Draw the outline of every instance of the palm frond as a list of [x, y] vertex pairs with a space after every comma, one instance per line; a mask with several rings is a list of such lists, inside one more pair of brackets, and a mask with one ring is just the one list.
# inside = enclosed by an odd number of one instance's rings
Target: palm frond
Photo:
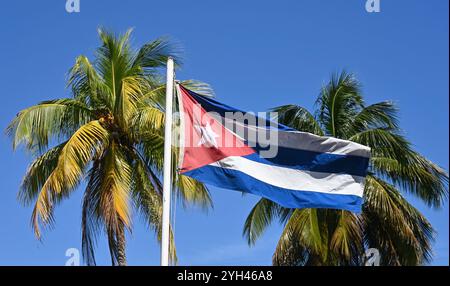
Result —
[[349, 74], [344, 71], [339, 74], [333, 74], [329, 83], [323, 87], [316, 103], [319, 108], [317, 114], [318, 120], [327, 132], [327, 135], [345, 139], [347, 137], [346, 133], [354, 117], [362, 107], [364, 103], [361, 94], [359, 82], [355, 78], [353, 74]]
[[371, 164], [378, 175], [391, 181], [405, 191], [415, 195], [431, 207], [440, 208], [448, 197], [448, 190], [449, 178], [447, 173], [442, 168], [413, 151], [407, 152], [407, 157], [403, 163], [394, 159], [383, 157], [372, 157]]
[[284, 208], [272, 201], [264, 198], [261, 198], [255, 205], [252, 209], [247, 217], [245, 222], [243, 231], [243, 235], [246, 239], [248, 244], [251, 245], [255, 244], [257, 239], [262, 235], [267, 227], [272, 223], [274, 219], [279, 218], [282, 222], [286, 220], [292, 212], [293, 210]]
[[144, 160], [147, 165], [153, 167], [157, 172], [161, 172], [163, 167], [164, 158], [163, 154], [164, 144], [164, 138], [162, 134], [151, 132], [146, 132], [142, 133], [138, 133], [140, 140], [139, 148], [141, 153], [144, 157]]
[[330, 248], [335, 261], [338, 261], [338, 264], [343, 265], [361, 265], [361, 255], [363, 252], [363, 225], [359, 216], [353, 213], [346, 211], [339, 211], [338, 224], [333, 233], [330, 242]]
[[129, 38], [132, 30], [128, 30], [124, 35], [117, 36], [113, 33], [102, 28], [98, 30], [102, 45], [97, 51], [97, 60], [96, 64], [98, 72], [101, 76], [105, 84], [111, 92], [108, 105], [112, 107], [112, 111], [114, 111], [116, 117], [120, 118], [120, 113], [116, 112], [121, 110], [119, 105], [123, 102], [120, 97], [122, 90], [122, 84], [124, 79], [131, 75], [135, 75], [135, 71], [131, 69], [133, 57], [129, 42]]
[[395, 188], [395, 187], [374, 176], [371, 175], [366, 178], [366, 185], [363, 209], [363, 218], [366, 244], [379, 250], [381, 254], [381, 262], [385, 265], [419, 265], [429, 262], [431, 258], [431, 243], [434, 237], [434, 231], [430, 224], [420, 212], [408, 203]]
[[60, 154], [66, 143], [65, 142], [53, 148], [52, 148], [45, 153], [38, 157], [30, 164], [26, 173], [24, 177], [18, 194], [18, 198], [22, 203], [26, 204], [30, 203], [36, 199], [40, 191], [47, 180], [56, 167], [58, 163], [58, 159]]
[[175, 185], [178, 190], [177, 195], [178, 193], [179, 197], [185, 208], [189, 205], [197, 205], [201, 207], [205, 211], [212, 208], [213, 204], [208, 190], [203, 184], [192, 178], [182, 175], [177, 174], [176, 170], [173, 170], [173, 182], [175, 182]]
[[351, 141], [367, 146], [371, 148], [372, 156], [377, 157], [383, 157], [392, 158], [396, 160], [401, 162], [406, 160], [406, 153], [411, 149], [410, 144], [404, 137], [387, 129], [381, 128], [377, 128], [373, 129], [368, 129], [353, 135], [348, 139]]
[[[146, 165], [144, 161], [142, 161], [137, 155], [135, 162], [133, 180], [133, 197], [136, 207], [139, 211], [150, 228], [153, 229], [159, 241], [161, 240], [162, 226], [162, 186], [157, 177]], [[173, 232], [172, 228], [170, 229], [169, 244], [169, 257], [172, 264], [176, 264], [177, 260], [176, 249]]]
[[158, 80], [150, 79], [147, 76], [148, 85], [142, 97], [141, 96], [138, 102], [138, 105], [143, 106], [149, 105], [150, 106], [158, 109], [162, 111], [164, 111], [165, 104], [166, 86], [165, 84]]
[[204, 96], [210, 97], [214, 97], [215, 95], [213, 88], [208, 84], [204, 82], [196, 80], [190, 79], [191, 80], [186, 80], [180, 81], [180, 84], [184, 86], [184, 87], [188, 89]]
[[122, 79], [121, 85], [122, 89], [120, 93], [116, 97], [115, 111], [114, 112], [117, 117], [118, 121], [122, 128], [126, 129], [131, 127], [131, 121], [137, 112], [137, 103], [139, 99], [143, 93], [141, 88], [143, 84], [141, 78], [132, 76], [129, 76]]
[[78, 184], [82, 178], [84, 170], [93, 157], [101, 153], [108, 140], [109, 133], [102, 127], [98, 121], [92, 121], [80, 127], [65, 144], [59, 153], [57, 165], [48, 177], [42, 187], [38, 196], [33, 210], [32, 217], [33, 226], [36, 236], [40, 238], [39, 224], [46, 225], [53, 221], [53, 204], [69, 194]]
[[104, 225], [108, 238], [113, 265], [121, 264], [120, 260], [123, 255], [121, 252], [123, 246], [121, 240], [124, 235], [124, 228], [131, 228], [131, 214], [130, 205], [132, 185], [132, 171], [131, 166], [120, 148], [115, 142], [111, 142], [108, 148], [103, 152], [101, 157], [93, 165], [93, 167], [89, 173], [89, 177], [83, 209], [84, 214], [83, 217], [84, 224], [83, 233], [83, 254], [88, 263], [94, 262], [93, 255], [93, 241], [95, 241], [95, 234], [100, 224]]
[[324, 240], [327, 235], [321, 232], [317, 213], [317, 209], [296, 209], [292, 214], [285, 226], [279, 240], [272, 258], [272, 263], [277, 266], [288, 265], [304, 265], [311, 261], [312, 257], [319, 259], [318, 263], [323, 263], [329, 253], [326, 247], [325, 248]]
[[180, 56], [181, 51], [180, 47], [171, 42], [167, 37], [161, 37], [150, 42], [142, 46], [139, 50], [133, 62], [133, 67], [141, 67], [145, 69], [151, 71], [156, 68], [165, 66], [167, 62], [168, 57], [172, 57], [177, 65], [181, 65], [181, 60]]
[[411, 149], [410, 143], [402, 136], [382, 128], [376, 128], [363, 131], [352, 136], [349, 140], [371, 147], [372, 153], [371, 165], [374, 172], [383, 177], [389, 179], [404, 190], [417, 196], [430, 206], [439, 207], [448, 196], [448, 174], [441, 168]]
[[95, 188], [99, 183], [100, 161], [102, 160], [98, 159], [94, 161], [92, 166], [87, 175], [88, 179], [86, 190], [83, 195], [82, 216], [82, 253], [84, 262], [89, 266], [96, 266], [95, 249], [97, 242], [97, 238], [101, 228], [101, 219], [98, 214], [100, 213], [99, 206], [99, 198], [100, 200], [99, 188]]
[[324, 135], [320, 125], [316, 120], [312, 114], [306, 109], [300, 106], [296, 105], [282, 105], [284, 106], [275, 107], [270, 111], [275, 112], [279, 115], [277, 118], [280, 123], [300, 131], [312, 133], [320, 136]]
[[399, 111], [392, 101], [385, 101], [377, 103], [364, 107], [355, 117], [351, 124], [351, 129], [356, 133], [361, 132], [368, 129], [381, 128], [387, 130], [393, 130], [395, 131], [399, 129], [397, 113]]
[[138, 112], [135, 115], [132, 121], [132, 124], [135, 129], [137, 134], [151, 134], [157, 133], [164, 130], [165, 113], [158, 108], [153, 106], [149, 104], [143, 104], [138, 108]]
[[41, 152], [47, 148], [50, 140], [53, 138], [58, 139], [63, 138], [75, 131], [80, 126], [92, 120], [93, 116], [92, 111], [84, 104], [78, 100], [70, 99], [61, 99], [57, 100], [45, 101], [37, 105], [30, 107], [19, 112], [14, 120], [8, 126], [6, 132], [12, 138], [14, 150], [23, 143], [27, 149], [33, 152]]
[[69, 72], [67, 86], [70, 87], [74, 98], [81, 101], [97, 110], [107, 109], [112, 110], [114, 101], [111, 98], [111, 91], [97, 71], [95, 67], [86, 56], [78, 56], [74, 65]]

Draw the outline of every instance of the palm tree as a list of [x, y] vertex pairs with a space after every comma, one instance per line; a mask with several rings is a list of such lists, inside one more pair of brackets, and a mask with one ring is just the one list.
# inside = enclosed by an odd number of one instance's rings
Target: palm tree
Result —
[[329, 83], [323, 87], [316, 102], [317, 110], [314, 115], [304, 108], [296, 105], [284, 105], [273, 109], [277, 114], [280, 122], [298, 130], [326, 136], [331, 136], [356, 142], [371, 147], [372, 153], [368, 175], [365, 184], [363, 210], [361, 216], [347, 211], [326, 209], [286, 209], [267, 199], [261, 199], [254, 207], [246, 220], [243, 233], [250, 245], [254, 244], [273, 220], [278, 219], [284, 228], [273, 255], [273, 265], [360, 265], [364, 263], [362, 255], [367, 248], [377, 248], [380, 254], [382, 265], [419, 265], [428, 263], [432, 259], [431, 245], [435, 232], [425, 217], [404, 198], [403, 193], [412, 194], [433, 208], [439, 208], [448, 196], [448, 174], [442, 169], [413, 150], [411, 145], [401, 133], [398, 124], [396, 107], [392, 102], [386, 101], [370, 105], [364, 103], [358, 81], [350, 74], [343, 72], [333, 76]]
[[[160, 238], [161, 228], [162, 200], [160, 179], [163, 161], [164, 99], [165, 89], [157, 70], [164, 66], [169, 55], [178, 60], [175, 47], [163, 38], [149, 42], [136, 51], [130, 47], [131, 30], [120, 36], [99, 28], [101, 45], [96, 51], [95, 61], [91, 62], [86, 56], [79, 56], [68, 74], [68, 86], [72, 92], [70, 98], [45, 101], [21, 111], [6, 129], [12, 138], [14, 150], [21, 144], [36, 157], [29, 167], [23, 180], [18, 197], [24, 204], [35, 203], [32, 215], [32, 227], [37, 238], [41, 238], [40, 228], [52, 225], [54, 221], [53, 212], [55, 205], [72, 194], [84, 179], [86, 183], [82, 207], [82, 250], [85, 261], [88, 265], [96, 265], [94, 251], [97, 237], [103, 230], [106, 234], [113, 265], [126, 265], [125, 245], [125, 231], [131, 231], [132, 208], [136, 209]], [[183, 203], [196, 203], [206, 207], [212, 205], [208, 191], [198, 182], [174, 173], [173, 183], [179, 198]], [[205, 89], [205, 85], [190, 81], [185, 83], [192, 89], [199, 87]], [[176, 262], [176, 254], [172, 236], [171, 247], [171, 261]]]

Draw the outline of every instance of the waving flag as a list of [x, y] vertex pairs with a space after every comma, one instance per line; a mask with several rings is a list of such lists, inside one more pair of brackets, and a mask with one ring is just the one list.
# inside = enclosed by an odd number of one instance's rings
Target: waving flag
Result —
[[361, 208], [364, 185], [370, 154], [369, 148], [356, 143], [329, 137], [321, 137], [308, 133], [300, 132], [257, 115], [243, 112], [191, 91], [178, 84], [177, 93], [180, 109], [180, 173], [189, 176], [207, 184], [227, 189], [251, 193], [268, 199], [288, 208], [331, 208], [360, 212]]

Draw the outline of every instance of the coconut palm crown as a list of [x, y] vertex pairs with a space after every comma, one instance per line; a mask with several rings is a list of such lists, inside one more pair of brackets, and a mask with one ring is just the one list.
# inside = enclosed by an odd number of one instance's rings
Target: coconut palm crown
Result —
[[[82, 250], [85, 261], [88, 265], [96, 264], [94, 253], [97, 236], [104, 231], [106, 235], [113, 265], [126, 265], [125, 245], [125, 231], [131, 231], [133, 209], [139, 212], [160, 239], [162, 207], [162, 189], [160, 180], [163, 162], [164, 100], [165, 88], [158, 73], [158, 68], [164, 67], [169, 55], [179, 62], [177, 50], [167, 39], [159, 38], [134, 51], [130, 45], [131, 30], [120, 36], [99, 28], [101, 46], [96, 51], [93, 63], [85, 56], [78, 56], [68, 75], [68, 86], [72, 97], [45, 101], [20, 111], [7, 129], [15, 148], [22, 144], [35, 157], [24, 177], [18, 197], [24, 204], [34, 204], [31, 221], [36, 237], [41, 238], [41, 228], [53, 225], [54, 221], [53, 210], [58, 203], [72, 194], [83, 180], [86, 186], [82, 204]], [[199, 182], [173, 172], [173, 182], [179, 198], [184, 203], [197, 203], [207, 208], [212, 204], [208, 192]], [[204, 93], [206, 85], [190, 81], [183, 84], [192, 89], [201, 88]], [[176, 262], [176, 254], [172, 235], [170, 248], [172, 261]]]

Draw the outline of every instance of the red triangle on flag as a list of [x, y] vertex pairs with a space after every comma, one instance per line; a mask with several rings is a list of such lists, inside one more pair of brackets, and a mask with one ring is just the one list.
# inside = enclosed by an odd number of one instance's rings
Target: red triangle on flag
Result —
[[255, 153], [255, 150], [246, 145], [242, 139], [229, 130], [220, 122], [205, 110], [189, 93], [189, 91], [180, 85], [178, 85], [178, 96], [180, 104], [180, 113], [182, 122], [181, 127], [182, 128], [181, 149], [182, 163], [180, 167], [180, 173], [187, 172], [218, 161], [227, 157], [234, 156], [243, 156]]

